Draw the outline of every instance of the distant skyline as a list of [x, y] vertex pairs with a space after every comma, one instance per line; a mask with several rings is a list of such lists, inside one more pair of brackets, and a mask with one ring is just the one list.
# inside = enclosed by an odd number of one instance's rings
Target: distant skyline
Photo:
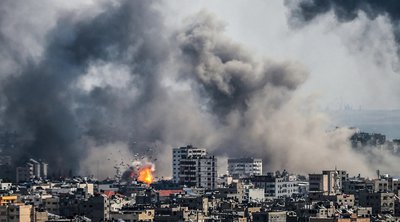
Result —
[[380, 133], [386, 135], [388, 139], [400, 139], [400, 110], [331, 110], [327, 112], [332, 118], [332, 124], [339, 126], [350, 126], [359, 128], [362, 131], [372, 133]]

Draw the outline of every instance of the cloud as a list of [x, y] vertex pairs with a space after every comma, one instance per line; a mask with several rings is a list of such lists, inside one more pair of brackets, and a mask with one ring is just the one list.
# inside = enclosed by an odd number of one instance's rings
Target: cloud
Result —
[[[260, 157], [265, 160], [264, 169], [269, 170], [286, 169], [297, 172], [308, 172], [336, 166], [369, 174], [374, 171], [363, 156], [351, 150], [348, 140], [352, 132], [344, 129], [325, 132], [330, 119], [315, 108], [315, 100], [297, 94], [309, 76], [308, 69], [297, 62], [284, 59], [261, 58], [226, 34], [226, 24], [207, 11], [202, 11], [189, 17], [182, 26], [174, 27], [165, 24], [159, 3], [151, 1], [122, 1], [87, 3], [92, 10], [85, 16], [84, 10], [70, 6], [49, 5], [45, 12], [52, 14], [55, 22], [42, 21], [32, 27], [22, 39], [5, 38], [15, 34], [19, 25], [10, 30], [3, 27], [0, 40], [10, 47], [3, 55], [8, 66], [1, 70], [1, 121], [4, 126], [22, 132], [29, 140], [19, 153], [48, 161], [52, 169], [58, 169], [64, 173], [70, 170], [95, 175], [98, 169], [103, 172], [102, 177], [113, 172], [112, 163], [100, 162], [109, 157], [113, 150], [125, 150], [119, 154], [125, 157], [137, 153], [156, 159], [156, 175], [169, 175], [171, 171], [171, 148], [188, 144], [207, 148], [212, 154], [226, 158], [249, 156]], [[7, 1], [0, 8], [4, 10], [12, 5], [17, 9], [24, 7], [23, 2], [14, 3]], [[10, 17], [16, 24], [25, 24], [26, 19]], [[18, 46], [31, 46], [35, 53]], [[147, 153], [148, 147], [155, 151], [151, 154]], [[22, 43], [12, 45], [11, 40]]]

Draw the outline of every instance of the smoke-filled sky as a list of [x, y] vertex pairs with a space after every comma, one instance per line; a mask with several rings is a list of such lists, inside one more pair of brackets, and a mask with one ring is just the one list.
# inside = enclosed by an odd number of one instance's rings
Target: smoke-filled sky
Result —
[[[156, 173], [160, 176], [171, 176], [171, 148], [190, 144], [206, 148], [221, 159], [247, 156], [262, 157], [267, 171], [285, 168], [293, 172], [306, 173], [336, 167], [371, 176], [377, 168], [397, 174], [396, 158], [385, 152], [355, 153], [350, 147], [348, 139], [352, 132], [346, 129], [330, 130], [332, 123], [324, 110], [351, 107], [355, 109], [400, 109], [400, 74], [398, 44], [399, 35], [397, 9], [400, 3], [377, 3], [373, 1], [338, 1], [334, 3], [313, 1], [204, 1], [197, 2], [175, 1], [139, 1], [117, 0], [41, 1], [5, 0], [0, 3], [0, 118], [2, 126], [23, 133], [30, 141], [17, 153], [47, 160], [54, 169], [71, 170], [75, 173], [88, 174], [101, 171], [103, 177], [111, 174], [115, 160], [137, 152], [143, 154], [151, 146], [156, 157]], [[219, 161], [222, 171], [225, 162]]]

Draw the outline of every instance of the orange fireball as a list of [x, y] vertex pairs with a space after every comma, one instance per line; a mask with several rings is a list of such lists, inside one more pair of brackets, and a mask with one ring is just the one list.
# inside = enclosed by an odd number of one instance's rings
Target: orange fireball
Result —
[[144, 166], [146, 167], [142, 167], [139, 171], [139, 175], [137, 179], [137, 180], [147, 184], [148, 185], [152, 183], [154, 179], [152, 168], [151, 166]]

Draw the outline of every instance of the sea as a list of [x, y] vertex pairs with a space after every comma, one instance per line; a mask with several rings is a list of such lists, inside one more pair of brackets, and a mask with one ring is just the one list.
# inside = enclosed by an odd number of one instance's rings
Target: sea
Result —
[[332, 124], [337, 126], [344, 127], [355, 127], [359, 129], [363, 132], [374, 133], [380, 133], [386, 135], [387, 139], [391, 140], [396, 139], [400, 139], [400, 110], [337, 110], [333, 111], [331, 110], [326, 112], [331, 116]]

